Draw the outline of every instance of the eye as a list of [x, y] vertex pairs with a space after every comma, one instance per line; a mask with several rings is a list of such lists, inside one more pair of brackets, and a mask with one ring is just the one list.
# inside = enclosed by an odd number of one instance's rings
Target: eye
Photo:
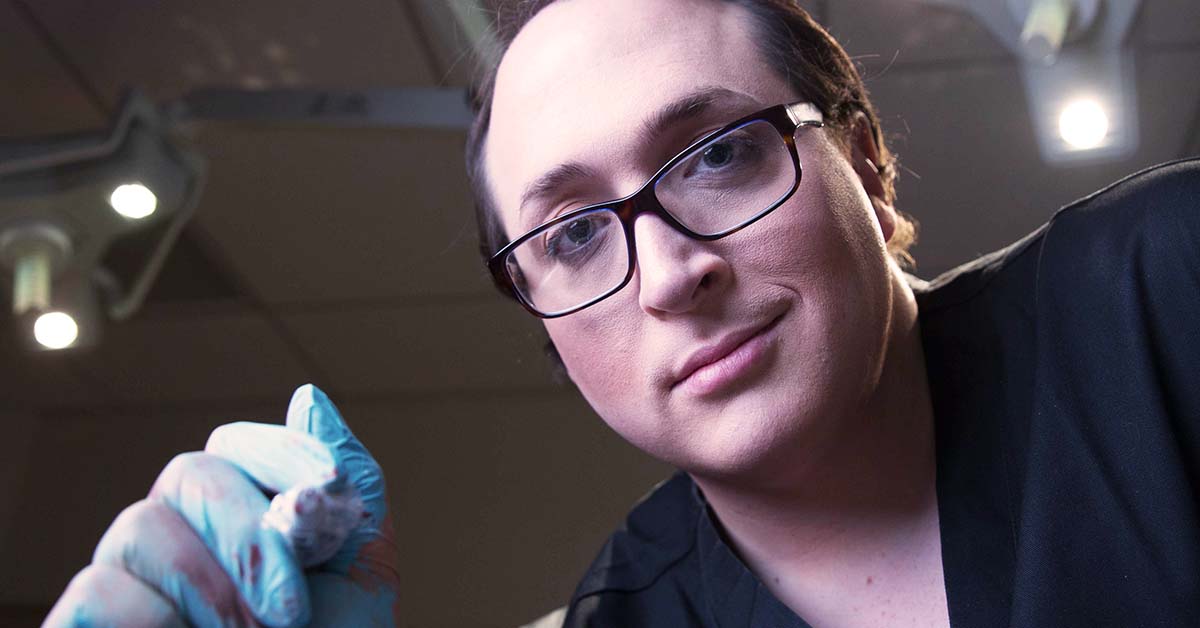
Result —
[[545, 245], [545, 254], [547, 258], [558, 260], [575, 256], [588, 249], [604, 226], [600, 217], [596, 215], [591, 215], [578, 218], [552, 229], [546, 234]]
[[577, 220], [569, 223], [565, 230], [565, 237], [570, 240], [573, 244], [581, 244], [586, 243], [590, 239], [594, 229], [593, 224], [587, 220]]
[[694, 155], [679, 165], [683, 169], [681, 175], [686, 179], [702, 180], [712, 183], [732, 177], [742, 176], [760, 165], [763, 159], [764, 151], [763, 138], [757, 136], [754, 130], [740, 129], [729, 133], [701, 149]]
[[702, 160], [705, 166], [712, 168], [719, 168], [724, 166], [731, 162], [734, 156], [734, 148], [728, 142], [722, 142], [710, 146], [705, 149], [702, 155]]

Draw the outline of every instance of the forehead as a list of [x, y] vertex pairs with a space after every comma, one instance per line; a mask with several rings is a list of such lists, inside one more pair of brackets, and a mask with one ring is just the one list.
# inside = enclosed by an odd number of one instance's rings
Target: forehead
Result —
[[641, 127], [663, 107], [699, 89], [718, 87], [744, 95], [743, 103], [777, 104], [791, 97], [785, 82], [767, 66], [758, 50], [750, 16], [736, 4], [714, 0], [559, 0], [540, 12], [516, 37], [499, 66], [484, 160], [502, 222], [513, 235], [519, 197], [528, 184], [555, 167], [567, 163], [583, 164], [591, 171], [603, 174], [607, 185], [644, 176], [648, 147], [639, 145]]

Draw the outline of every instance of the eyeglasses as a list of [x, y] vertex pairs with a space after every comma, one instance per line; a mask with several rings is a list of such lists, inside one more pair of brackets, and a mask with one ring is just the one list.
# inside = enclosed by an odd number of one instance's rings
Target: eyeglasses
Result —
[[634, 220], [643, 213], [653, 214], [684, 235], [700, 241], [715, 241], [749, 226], [785, 202], [798, 188], [802, 170], [793, 135], [801, 127], [823, 127], [822, 121], [801, 118], [812, 107], [805, 102], [773, 106], [740, 119], [701, 138], [666, 163], [639, 190], [623, 198], [585, 206], [557, 216], [512, 241], [497, 252], [487, 264], [500, 290], [511, 293], [529, 311], [540, 318], [555, 318], [578, 312], [621, 290], [632, 278], [637, 260], [634, 233]]

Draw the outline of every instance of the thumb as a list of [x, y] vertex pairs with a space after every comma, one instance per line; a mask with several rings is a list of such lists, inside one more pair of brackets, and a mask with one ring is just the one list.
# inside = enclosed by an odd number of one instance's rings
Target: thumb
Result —
[[352, 433], [339, 412], [323, 391], [310, 383], [300, 387], [294, 392], [287, 411], [286, 424], [288, 429], [304, 432], [313, 436], [331, 449], [340, 476], [356, 486], [364, 500], [383, 499], [382, 470], [364, 446]]
[[294, 391], [287, 410], [286, 426], [291, 429], [307, 433], [332, 446], [344, 445], [350, 440], [361, 449], [361, 445], [350, 431], [343, 418], [324, 392], [312, 384], [305, 384]]
[[381, 467], [351, 431], [338, 411], [325, 393], [311, 383], [300, 387], [294, 392], [287, 411], [286, 424], [288, 429], [307, 433], [324, 443], [333, 454], [339, 479], [333, 482], [347, 482], [356, 488], [370, 517], [360, 528], [352, 532], [346, 544], [330, 562], [333, 571], [345, 571], [357, 557], [363, 545], [386, 531], [385, 518], [387, 514], [386, 489]]

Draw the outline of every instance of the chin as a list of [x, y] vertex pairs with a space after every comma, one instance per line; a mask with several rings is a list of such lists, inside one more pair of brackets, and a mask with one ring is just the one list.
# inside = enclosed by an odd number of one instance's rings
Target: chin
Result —
[[794, 467], [797, 458], [805, 455], [805, 433], [808, 427], [802, 413], [797, 413], [774, 399], [763, 399], [761, 403], [746, 403], [752, 400], [736, 400], [728, 405], [719, 420], [709, 425], [709, 429], [695, 431], [683, 450], [678, 452], [677, 461], [668, 461], [686, 472], [719, 481], [757, 484], [770, 483], [790, 467]]

